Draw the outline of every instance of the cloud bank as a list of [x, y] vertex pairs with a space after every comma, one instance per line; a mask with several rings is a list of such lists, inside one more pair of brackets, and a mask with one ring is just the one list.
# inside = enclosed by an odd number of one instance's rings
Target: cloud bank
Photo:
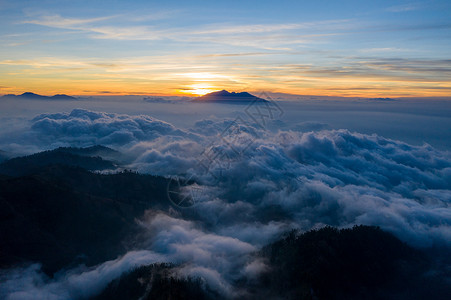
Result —
[[3, 299], [45, 299], [49, 300], [58, 299], [84, 299], [99, 292], [106, 287], [109, 282], [118, 277], [123, 273], [131, 270], [136, 266], [151, 264], [157, 262], [164, 262], [164, 257], [155, 253], [143, 250], [141, 251], [133, 251], [116, 260], [106, 262], [93, 269], [84, 270], [81, 268], [56, 275], [54, 279], [50, 279], [41, 273], [39, 264], [34, 264], [26, 268], [20, 268], [12, 270], [7, 273], [3, 272], [0, 276], [2, 280], [2, 286], [0, 289], [0, 297]]
[[282, 121], [279, 130], [266, 131], [253, 122], [239, 123], [235, 120], [204, 119], [194, 124], [192, 128], [180, 128], [148, 116], [133, 116], [76, 109], [69, 113], [39, 115], [31, 121], [30, 129], [43, 143], [85, 146], [100, 144], [114, 146], [132, 157], [131, 167], [141, 172], [170, 176], [176, 175], [194, 180], [202, 190], [195, 198], [194, 206], [184, 210], [150, 211], [138, 221], [144, 232], [137, 239], [137, 249], [114, 261], [107, 262], [91, 270], [71, 270], [53, 279], [44, 278], [36, 264], [20, 271], [25, 275], [19, 277], [17, 271], [4, 275], [0, 294], [11, 299], [25, 298], [29, 295], [58, 299], [83, 298], [100, 291], [108, 282], [134, 266], [157, 262], [171, 262], [177, 264], [174, 274], [178, 276], [197, 276], [203, 278], [211, 288], [229, 297], [238, 297], [242, 292], [233, 287], [233, 282], [243, 277], [249, 280], [267, 268], [264, 263], [251, 254], [290, 229], [307, 230], [324, 226], [350, 227], [356, 224], [375, 225], [393, 233], [402, 240], [416, 247], [451, 247], [451, 154], [426, 145], [416, 146], [374, 135], [369, 135], [343, 130], [328, 130], [325, 124], [304, 123], [295, 130], [286, 130]]
[[96, 144], [121, 145], [140, 140], [149, 140], [166, 134], [179, 135], [183, 132], [177, 132], [175, 128], [170, 124], [144, 115], [138, 116], [132, 116], [108, 113], [90, 111], [82, 109], [75, 109], [70, 113], [48, 114], [43, 114], [33, 119], [31, 129], [35, 131], [50, 140], [56, 140], [71, 143], [76, 142], [84, 144]]

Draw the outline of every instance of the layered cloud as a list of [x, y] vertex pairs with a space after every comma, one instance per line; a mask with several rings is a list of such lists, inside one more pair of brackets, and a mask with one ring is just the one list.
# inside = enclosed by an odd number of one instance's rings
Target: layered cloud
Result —
[[[2, 285], [0, 289], [0, 297], [8, 299], [86, 299], [101, 292], [111, 281], [119, 277], [122, 273], [131, 271], [138, 266], [147, 265], [159, 262], [170, 262], [179, 266], [172, 271], [174, 276], [184, 277], [201, 278], [207, 283], [209, 287], [227, 297], [236, 297], [240, 292], [233, 289], [229, 283], [248, 273], [253, 275], [263, 267], [262, 263], [251, 259], [247, 255], [257, 250], [257, 248], [236, 238], [205, 232], [193, 222], [171, 217], [165, 214], [149, 212], [139, 223], [145, 230], [140, 239], [140, 247], [145, 250], [131, 251], [116, 260], [106, 262], [94, 268], [88, 269], [82, 267], [57, 274], [51, 280], [41, 272], [39, 264], [34, 264], [28, 267], [9, 270], [0, 274]], [[241, 272], [243, 266], [249, 266], [245, 270]]]
[[[375, 135], [371, 136], [354, 133], [344, 130], [300, 133], [302, 132], [280, 132], [274, 136], [255, 140], [253, 148], [248, 149], [243, 156], [223, 164], [215, 162], [208, 173], [198, 175], [201, 181], [211, 183], [212, 174], [222, 174], [214, 183], [215, 189], [208, 192], [210, 194], [215, 191], [218, 198], [229, 204], [252, 203], [246, 214], [262, 221], [267, 214], [269, 219], [281, 218], [294, 223], [304, 229], [325, 225], [344, 226], [359, 224], [377, 225], [396, 234], [402, 239], [416, 246], [430, 246], [434, 244], [449, 244], [451, 233], [450, 229], [451, 167], [449, 153], [440, 152], [427, 145], [423, 146], [413, 146], [400, 142], [386, 139]], [[229, 218], [222, 204], [217, 203], [218, 210], [215, 218], [219, 218], [218, 224], [226, 224]], [[211, 213], [213, 202], [201, 198], [199, 208], [202, 212], [204, 208]]]
[[41, 139], [80, 145], [103, 144], [120, 146], [127, 145], [128, 153], [136, 158], [132, 166], [139, 171], [169, 176], [187, 174], [198, 180], [210, 194], [211, 198], [201, 198], [198, 205], [199, 210], [206, 209], [205, 220], [217, 217], [214, 210], [219, 210], [224, 221], [228, 218], [224, 205], [252, 204], [249, 208], [255, 218], [274, 205], [293, 222], [306, 228], [326, 224], [344, 226], [360, 223], [379, 225], [399, 234], [401, 238], [416, 244], [447, 241], [450, 234], [448, 209], [451, 185], [451, 161], [449, 153], [439, 151], [428, 145], [416, 146], [374, 135], [366, 135], [343, 130], [321, 130], [328, 125], [320, 124], [302, 124], [297, 130], [317, 130], [313, 131], [281, 131], [274, 133], [262, 130], [259, 126], [234, 120], [203, 120], [196, 123], [189, 131], [179, 129], [168, 123], [146, 116], [132, 116], [102, 113], [83, 110], [74, 110], [70, 113], [41, 115], [32, 120], [32, 129], [39, 133]]
[[0, 289], [0, 297], [3, 299], [17, 300], [22, 299], [43, 299], [51, 300], [62, 299], [85, 299], [100, 292], [107, 286], [109, 282], [118, 277], [123, 273], [129, 271], [138, 266], [151, 264], [157, 262], [163, 262], [165, 258], [162, 256], [149, 251], [133, 251], [116, 260], [106, 262], [93, 269], [76, 269], [56, 275], [55, 278], [51, 279], [44, 275], [40, 270], [40, 264], [34, 264], [26, 268], [20, 268], [1, 273], [2, 285]]
[[182, 136], [185, 134], [170, 124], [145, 115], [137, 116], [122, 115], [111, 113], [95, 112], [82, 109], [75, 109], [68, 113], [46, 114], [39, 115], [33, 119], [31, 128], [34, 134], [51, 142], [56, 141], [72, 145], [76, 143], [80, 145], [98, 144], [115, 145], [123, 145], [145, 140], [152, 140], [165, 135], [171, 135]]
[[[416, 146], [374, 135], [368, 135], [342, 130], [325, 130], [328, 124], [316, 123], [303, 123], [295, 127], [296, 131], [284, 130], [266, 131], [250, 120], [244, 122], [242, 118], [221, 120], [206, 119], [196, 122], [192, 128], [180, 129], [166, 122], [144, 115], [133, 116], [76, 109], [69, 113], [45, 114], [35, 117], [31, 122], [31, 135], [19, 138], [21, 142], [33, 136], [32, 142], [52, 147], [63, 145], [87, 146], [102, 144], [115, 147], [127, 153], [132, 159], [131, 167], [141, 172], [168, 176], [179, 175], [192, 178], [202, 186], [202, 193], [196, 199], [199, 219], [208, 224], [217, 223], [219, 231], [224, 224], [237, 225], [235, 215], [245, 215], [248, 220], [240, 218], [243, 223], [251, 221], [267, 226], [266, 220], [278, 221], [285, 226], [297, 226], [305, 229], [326, 224], [344, 226], [361, 223], [380, 226], [398, 234], [399, 237], [416, 245], [430, 245], [434, 243], [450, 243], [449, 208], [451, 196], [451, 157], [449, 153], [437, 150], [428, 145]], [[284, 123], [271, 122], [275, 127], [286, 128]]]
[[[11, 299], [28, 291], [41, 295], [61, 295], [61, 299], [74, 298], [95, 294], [112, 279], [136, 265], [159, 261], [176, 263], [173, 275], [201, 277], [212, 289], [231, 297], [238, 297], [243, 292], [234, 288], [234, 282], [239, 279], [249, 280], [267, 269], [265, 263], [251, 254], [292, 228], [307, 230], [327, 225], [347, 227], [357, 224], [376, 225], [393, 233], [403, 241], [420, 248], [451, 246], [451, 154], [426, 145], [415, 146], [376, 135], [367, 135], [345, 130], [329, 130], [326, 123], [301, 123], [293, 130], [287, 130], [284, 122], [272, 122], [273, 131], [267, 130], [249, 120], [245, 122], [240, 118], [228, 120], [206, 119], [198, 121], [193, 127], [180, 129], [168, 123], [150, 117], [113, 114], [78, 109], [68, 113], [39, 115], [31, 121], [31, 130], [43, 141], [53, 144], [80, 145], [107, 144], [123, 150], [133, 161], [129, 166], [141, 172], [169, 176], [177, 175], [195, 182], [199, 193], [193, 196], [194, 206], [183, 209], [175, 207], [167, 211], [149, 211], [139, 222], [143, 233], [136, 238], [138, 251], [131, 252], [115, 261], [105, 263], [89, 271], [73, 270], [61, 277], [50, 280], [42, 278], [36, 265], [24, 270], [23, 278], [9, 274], [1, 293], [9, 295]], [[97, 274], [84, 295], [78, 283], [93, 275]]]

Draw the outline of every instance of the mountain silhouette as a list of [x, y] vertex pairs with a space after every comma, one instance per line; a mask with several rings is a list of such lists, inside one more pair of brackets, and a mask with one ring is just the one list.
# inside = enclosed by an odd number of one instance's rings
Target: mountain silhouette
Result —
[[51, 98], [49, 99], [62, 100], [76, 100], [76, 98], [65, 94], [57, 94], [48, 98]]
[[242, 92], [238, 93], [234, 92], [229, 92], [225, 90], [214, 92], [198, 97], [193, 100], [195, 102], [209, 102], [228, 103], [232, 104], [249, 103], [254, 101], [263, 103], [264, 102], [268, 102], [267, 100], [257, 97], [247, 92]]
[[20, 95], [10, 94], [8, 94], [1, 97], [3, 98], [16, 98], [20, 99], [37, 100], [76, 100], [77, 98], [68, 95], [62, 94], [58, 94], [51, 96], [45, 96], [30, 92], [26, 92]]

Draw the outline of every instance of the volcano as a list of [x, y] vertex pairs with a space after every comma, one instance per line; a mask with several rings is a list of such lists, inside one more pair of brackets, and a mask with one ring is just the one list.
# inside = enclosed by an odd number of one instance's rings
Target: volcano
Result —
[[247, 92], [242, 92], [238, 93], [234, 92], [229, 92], [225, 90], [214, 92], [198, 97], [192, 101], [197, 102], [214, 102], [221, 103], [240, 104], [254, 102], [254, 101], [263, 103], [264, 102], [269, 102], [266, 100], [258, 97], [251, 94]]

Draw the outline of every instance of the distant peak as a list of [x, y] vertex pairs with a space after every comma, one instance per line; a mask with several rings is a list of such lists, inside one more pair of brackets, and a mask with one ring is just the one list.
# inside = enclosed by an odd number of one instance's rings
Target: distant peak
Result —
[[64, 94], [57, 94], [53, 96], [47, 96], [41, 95], [31, 92], [25, 92], [19, 95], [11, 94], [6, 95], [2, 96], [8, 98], [36, 99], [40, 99], [45, 100], [45, 99], [54, 100], [74, 100], [77, 98]]
[[224, 96], [232, 94], [233, 93], [231, 93], [226, 90], [219, 90], [221, 91], [217, 91], [206, 94], [200, 97], [203, 97], [209, 95], [219, 95]]
[[211, 102], [232, 103], [245, 103], [254, 101], [263, 102], [267, 102], [267, 100], [257, 97], [247, 92], [230, 92], [224, 89], [219, 91], [213, 92], [199, 97], [194, 101], [198, 102], [202, 101], [203, 102]]
[[26, 98], [43, 99], [48, 98], [49, 97], [41, 95], [31, 92], [26, 92], [22, 94], [17, 97]]
[[64, 94], [57, 94], [51, 97], [49, 98], [56, 99], [75, 99], [77, 98]]

